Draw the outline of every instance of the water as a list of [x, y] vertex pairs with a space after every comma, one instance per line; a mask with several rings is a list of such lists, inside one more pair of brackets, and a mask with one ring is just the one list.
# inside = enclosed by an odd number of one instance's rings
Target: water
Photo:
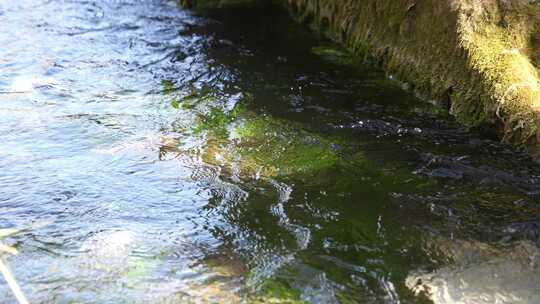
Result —
[[[217, 16], [196, 16], [178, 7], [174, 1], [67, 1], [1, 1], [0, 7], [0, 227], [19, 230], [1, 241], [20, 250], [18, 256], [4, 256], [31, 303], [417, 303], [495, 303], [535, 303], [539, 302], [540, 168], [525, 155], [482, 135], [462, 129], [439, 109], [410, 95], [376, 69], [357, 64], [343, 51], [272, 10], [228, 13]], [[3, 280], [0, 284], [0, 303], [13, 303], [13, 298]]]

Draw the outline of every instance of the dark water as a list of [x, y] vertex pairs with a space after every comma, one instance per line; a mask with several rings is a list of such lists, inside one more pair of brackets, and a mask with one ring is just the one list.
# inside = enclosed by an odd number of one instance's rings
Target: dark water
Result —
[[[0, 9], [0, 227], [19, 230], [1, 241], [21, 251], [16, 257], [3, 254], [31, 303], [431, 303], [502, 303], [536, 303], [540, 302], [540, 168], [523, 154], [460, 127], [431, 104], [418, 100], [372, 67], [353, 67], [348, 55], [272, 10], [242, 12], [200, 17], [179, 8], [173, 1], [82, 1], [3, 0]], [[4, 282], [0, 281], [0, 303], [15, 301]]]

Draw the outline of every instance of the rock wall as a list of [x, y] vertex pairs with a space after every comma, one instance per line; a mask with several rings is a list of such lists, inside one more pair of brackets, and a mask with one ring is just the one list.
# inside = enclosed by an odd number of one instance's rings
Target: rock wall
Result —
[[[497, 132], [505, 142], [526, 146], [533, 155], [540, 156], [540, 88], [538, 70], [540, 63], [540, 3], [536, 0], [281, 0], [297, 19], [308, 24], [346, 46], [356, 55], [373, 59], [391, 75], [411, 85], [412, 89], [420, 95], [439, 102], [448, 108], [461, 123], [472, 127], [486, 127]], [[265, 0], [190, 0], [188, 5], [199, 7], [204, 6], [220, 7], [241, 2], [261, 3]]]

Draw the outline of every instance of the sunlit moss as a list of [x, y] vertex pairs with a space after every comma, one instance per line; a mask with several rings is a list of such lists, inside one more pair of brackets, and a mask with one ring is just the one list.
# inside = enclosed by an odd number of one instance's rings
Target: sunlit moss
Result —
[[177, 98], [173, 99], [171, 102], [171, 106], [176, 109], [179, 109], [180, 108], [180, 104]]
[[486, 116], [499, 118], [503, 121], [504, 135], [507, 140], [518, 143], [523, 143], [538, 133], [540, 122], [540, 87], [537, 68], [532, 63], [527, 50], [530, 37], [527, 33], [526, 26], [516, 22], [512, 28], [506, 28], [498, 26], [489, 22], [479, 21], [480, 24], [473, 29], [467, 27], [463, 35], [463, 45], [469, 50], [472, 67], [482, 75], [488, 85], [488, 91], [494, 101], [484, 104], [484, 112]]
[[232, 138], [236, 141], [235, 150], [241, 158], [242, 162], [252, 169], [259, 168], [264, 175], [271, 176], [310, 172], [333, 166], [338, 162], [339, 158], [332, 146], [335, 139], [327, 138], [299, 129], [291, 123], [267, 117], [248, 117], [235, 126]]
[[267, 177], [312, 171], [316, 171], [336, 164], [339, 158], [333, 146], [336, 142], [337, 138], [328, 138], [303, 130], [301, 126], [288, 121], [257, 115], [249, 111], [242, 103], [238, 103], [234, 108], [228, 111], [216, 106], [203, 106], [199, 108], [197, 120], [191, 129], [196, 136], [204, 133], [209, 140], [205, 148], [204, 159], [210, 163], [216, 163], [217, 156], [225, 166], [238, 165], [246, 176], [257, 174]]

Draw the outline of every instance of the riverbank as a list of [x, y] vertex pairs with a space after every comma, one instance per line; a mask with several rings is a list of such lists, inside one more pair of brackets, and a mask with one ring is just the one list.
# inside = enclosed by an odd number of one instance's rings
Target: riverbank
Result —
[[[538, 48], [540, 44], [539, 24], [540, 6], [533, 1], [507, 1], [489, 0], [485, 1], [453, 0], [438, 1], [428, 0], [386, 1], [366, 0], [362, 1], [344, 0], [338, 1], [288, 0], [286, 5], [294, 18], [346, 46], [356, 57], [375, 61], [389, 76], [403, 82], [418, 95], [445, 108], [465, 126], [484, 130], [495, 134], [505, 142], [525, 148], [536, 158], [540, 157], [540, 88], [537, 68], [539, 63]], [[200, 9], [262, 4], [262, 0], [221, 1], [183, 0], [185, 6]]]

